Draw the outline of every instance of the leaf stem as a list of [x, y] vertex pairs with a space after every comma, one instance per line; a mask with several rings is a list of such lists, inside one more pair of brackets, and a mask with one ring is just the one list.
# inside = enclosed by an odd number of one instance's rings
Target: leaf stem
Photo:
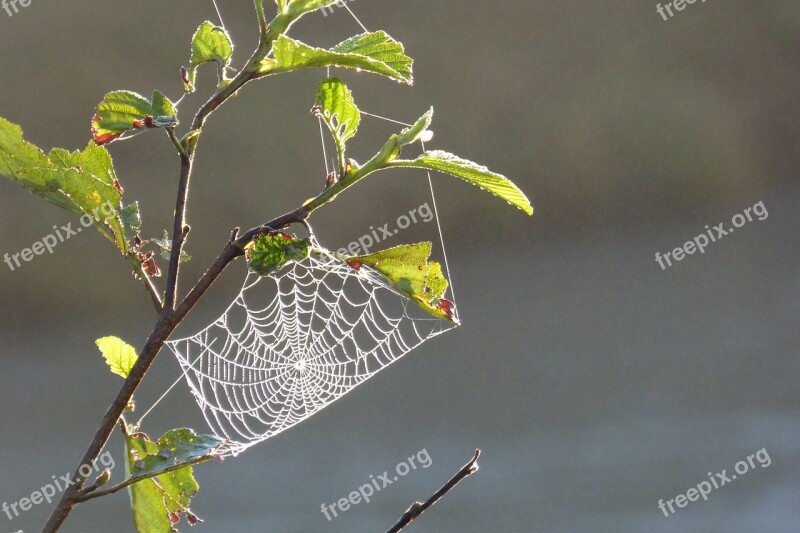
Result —
[[182, 144], [175, 134], [174, 127], [165, 128], [168, 136], [175, 147], [178, 153], [182, 158], [187, 156], [187, 152]]
[[257, 14], [261, 36], [262, 42], [267, 40], [268, 30], [268, 23], [267, 23], [263, 4], [265, 0], [254, 0], [255, 7]]

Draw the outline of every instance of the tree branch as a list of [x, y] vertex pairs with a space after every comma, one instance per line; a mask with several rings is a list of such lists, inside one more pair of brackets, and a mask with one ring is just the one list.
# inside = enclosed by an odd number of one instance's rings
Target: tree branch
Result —
[[466, 464], [442, 487], [427, 500], [423, 503], [417, 502], [413, 503], [400, 519], [387, 533], [397, 533], [409, 525], [429, 508], [435, 504], [462, 481], [478, 471], [479, 467], [477, 461], [481, 454], [481, 450], [477, 449], [473, 458]]
[[[131, 372], [102, 419], [94, 437], [72, 477], [73, 484], [66, 488], [41, 533], [56, 533], [74, 507], [80, 503], [86, 478], [80, 474], [80, 467], [94, 462], [103, 451], [119, 420], [167, 339], [233, 260], [244, 255], [245, 246], [260, 235], [281, 229], [293, 223], [304, 221], [312, 211], [334, 198], [329, 190], [317, 197], [313, 205], [307, 204], [268, 223], [250, 230], [237, 239], [233, 235], [218, 257], [180, 304], [176, 306], [179, 276], [180, 257], [189, 229], [186, 223], [186, 207], [194, 153], [206, 119], [249, 81], [257, 78], [258, 64], [266, 57], [274, 40], [288, 29], [298, 16], [280, 13], [264, 28], [259, 44], [244, 68], [224, 87], [219, 90], [197, 111], [189, 131], [180, 142], [181, 169], [172, 238], [172, 247], [163, 309], [158, 301], [159, 316]], [[148, 282], [148, 289], [155, 304], [157, 292]]]
[[141, 476], [131, 477], [120, 483], [107, 489], [91, 491], [86, 491], [77, 497], [76, 504], [80, 503], [118, 492], [126, 488], [142, 481], [185, 468], [209, 461], [215, 458], [208, 456], [204, 456], [178, 465], [174, 465], [163, 470], [146, 474]]
[[221, 253], [195, 286], [175, 310], [166, 307], [161, 311], [152, 331], [128, 377], [104, 416], [88, 449], [72, 477], [74, 484], [67, 488], [43, 529], [42, 533], [55, 533], [74, 507], [81, 502], [81, 491], [86, 478], [79, 473], [80, 466], [93, 463], [102, 452], [116, 425], [164, 344], [174, 330], [189, 313], [232, 261], [244, 254], [244, 245], [260, 234], [285, 227], [293, 223], [302, 221], [308, 215], [308, 211], [301, 207], [266, 224], [250, 230], [242, 237], [226, 244]]
[[168, 271], [164, 308], [173, 310], [177, 296], [179, 272], [180, 268], [180, 258], [189, 230], [186, 224], [186, 214], [189, 186], [192, 169], [193, 153], [181, 155], [181, 167], [178, 192], [176, 204], [172, 238], [171, 254]]

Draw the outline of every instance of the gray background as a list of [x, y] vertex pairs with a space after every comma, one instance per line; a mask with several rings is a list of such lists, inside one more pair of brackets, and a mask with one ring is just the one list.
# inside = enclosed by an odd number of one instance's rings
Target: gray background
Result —
[[[464, 327], [428, 343], [307, 422], [232, 460], [198, 469], [202, 490], [193, 507], [207, 521], [197, 531], [236, 532], [385, 531], [413, 500], [429, 495], [481, 446], [481, 470], [408, 531], [609, 531], [796, 532], [800, 518], [797, 323], [800, 307], [797, 230], [800, 99], [800, 6], [795, 0], [699, 2], [666, 23], [655, 12], [655, 2], [357, 0], [349, 4], [371, 29], [385, 28], [417, 58], [415, 88], [343, 71], [362, 109], [407, 121], [436, 105], [435, 146], [463, 154], [508, 175], [529, 193], [538, 211], [531, 219], [458, 180], [435, 177]], [[85, 232], [14, 272], [0, 267], [0, 501], [17, 501], [75, 465], [120, 382], [106, 371], [92, 341], [112, 333], [140, 346], [154, 320], [150, 303], [112, 247], [95, 233]], [[188, 40], [200, 21], [215, 18], [210, 1], [64, 2], [37, 0], [11, 19], [0, 11], [0, 115], [23, 125], [28, 139], [43, 147], [83, 148], [88, 140], [90, 112], [108, 90], [180, 93], [177, 68], [188, 61]], [[292, 208], [319, 190], [324, 176], [316, 121], [308, 116], [321, 72], [312, 70], [251, 85], [209, 121], [199, 152], [191, 197], [192, 255], [184, 280], [196, 279], [235, 226], [250, 227]], [[322, 241], [335, 249], [425, 202], [425, 178], [412, 174], [370, 179], [313, 217]], [[178, 165], [164, 134], [152, 133], [110, 147], [128, 199], [141, 200], [147, 236], [170, 225]], [[74, 218], [3, 181], [0, 185], [0, 253], [17, 252]], [[425, 447], [434, 462], [328, 523], [318, 510]], [[747, 225], [708, 249], [663, 272], [652, 259], [762, 200], [770, 218]], [[656, 506], [762, 448], [768, 449], [773, 465], [756, 470], [667, 519]], [[133, 531], [126, 494], [80, 506], [62, 529], [68, 532]], [[332, 44], [360, 30], [343, 9], [332, 16], [310, 15], [297, 25], [293, 35], [319, 46]], [[178, 333], [191, 334], [219, 315], [237, 291], [245, 269], [241, 263], [230, 269]], [[204, 428], [185, 387], [178, 387], [144, 427], [154, 435], [181, 424]], [[220, 5], [238, 46], [235, 62], [240, 66], [256, 42], [250, 1], [224, 0]], [[137, 398], [147, 407], [179, 375], [175, 360], [164, 352]], [[352, 149], [357, 160], [365, 160], [394, 127], [367, 120]], [[38, 531], [50, 509], [40, 506], [11, 523], [0, 514], [0, 531]], [[203, 70], [199, 92], [181, 105], [188, 116], [212, 89], [210, 70]], [[434, 224], [419, 224], [402, 235], [402, 241], [436, 237]], [[121, 466], [121, 442], [110, 444]]]

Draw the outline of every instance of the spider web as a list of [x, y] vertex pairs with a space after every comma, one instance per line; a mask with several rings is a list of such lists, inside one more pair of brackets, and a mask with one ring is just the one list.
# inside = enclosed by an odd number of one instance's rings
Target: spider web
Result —
[[192, 392], [213, 432], [231, 443], [222, 453], [235, 455], [307, 419], [427, 340], [454, 327], [451, 323], [431, 316], [393, 288], [379, 273], [365, 266], [358, 270], [314, 244], [315, 251], [306, 259], [267, 277], [249, 274], [240, 293], [223, 315], [207, 328], [191, 337], [166, 343], [177, 357]]
[[[456, 324], [431, 316], [396, 289], [379, 273], [365, 265], [357, 270], [319, 245], [311, 234], [312, 252], [309, 257], [265, 277], [249, 273], [240, 292], [228, 308], [215, 322], [193, 336], [166, 343], [181, 365], [183, 374], [140, 419], [139, 424], [184, 377], [214, 435], [228, 440], [219, 455], [235, 455], [288, 429], [312, 416], [426, 341], [453, 328]], [[450, 273], [432, 180], [429, 171], [427, 177], [448, 279]], [[322, 122], [320, 128], [326, 174], [330, 172]], [[362, 115], [410, 127], [407, 123], [362, 111]], [[348, 12], [363, 29], [369, 31], [345, 3]], [[450, 300], [455, 300], [452, 284], [448, 289]], [[214, 0], [215, 8], [223, 26], [222, 17]]]

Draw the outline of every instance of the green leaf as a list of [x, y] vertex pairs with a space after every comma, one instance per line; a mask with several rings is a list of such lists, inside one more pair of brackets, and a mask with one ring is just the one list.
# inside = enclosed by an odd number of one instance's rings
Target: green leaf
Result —
[[24, 140], [22, 130], [19, 126], [0, 117], [0, 174], [21, 184], [25, 181], [25, 177], [21, 174], [21, 170], [36, 167], [46, 167], [50, 165], [46, 157], [40, 149]]
[[412, 68], [413, 60], [405, 55], [403, 44], [394, 40], [382, 30], [377, 32], [360, 34], [341, 43], [330, 50], [315, 48], [283, 35], [277, 38], [273, 46], [274, 59], [268, 59], [262, 62], [259, 74], [275, 74], [294, 71], [304, 68], [333, 66], [359, 69], [388, 77], [397, 81], [409, 84], [413, 84]]
[[412, 161], [396, 160], [391, 162], [391, 166], [398, 167], [419, 168], [441, 172], [460, 178], [475, 185], [499, 197], [516, 206], [529, 215], [533, 215], [533, 209], [526, 195], [505, 176], [492, 172], [487, 168], [444, 151], [429, 151]]
[[341, 80], [337, 78], [324, 79], [319, 88], [316, 105], [314, 109], [316, 115], [322, 119], [332, 134], [337, 148], [339, 163], [339, 176], [343, 175], [346, 167], [346, 161], [345, 152], [346, 142], [356, 134], [361, 118], [361, 114], [355, 103], [351, 92]]
[[299, 239], [287, 234], [279, 233], [261, 236], [250, 244], [247, 250], [247, 259], [250, 270], [261, 276], [266, 276], [288, 264], [301, 261], [309, 256], [310, 250], [310, 239]]
[[346, 40], [333, 47], [332, 52], [349, 55], [354, 54], [370, 58], [386, 65], [398, 74], [399, 80], [411, 84], [413, 80], [412, 72], [413, 60], [406, 55], [403, 44], [395, 40], [383, 31], [358, 34]]
[[134, 348], [117, 337], [109, 336], [97, 340], [96, 343], [111, 370], [112, 373], [127, 379], [138, 358], [138, 354]]
[[193, 37], [190, 67], [187, 72], [185, 83], [186, 92], [193, 92], [195, 88], [196, 69], [200, 64], [215, 62], [222, 68], [227, 67], [230, 63], [234, 47], [230, 36], [224, 28], [215, 25], [207, 20], [198, 28]]
[[421, 308], [433, 315], [458, 324], [453, 305], [449, 300], [444, 299], [444, 293], [449, 285], [438, 262], [428, 261], [432, 250], [432, 245], [429, 241], [412, 245], [402, 245], [372, 254], [347, 258], [346, 260], [353, 268], [360, 269], [365, 265], [374, 269], [384, 276], [399, 292], [416, 302]]
[[[162, 239], [155, 238], [151, 240], [159, 247], [162, 258], [168, 261], [171, 257], [172, 247], [172, 239], [167, 230], [164, 230]], [[182, 250], [179, 261], [181, 263], [185, 263], [191, 260], [191, 256], [184, 250]]]
[[173, 528], [180, 520], [181, 514], [186, 514], [188, 522], [193, 525], [197, 520], [190, 510], [191, 499], [198, 493], [200, 487], [193, 475], [193, 468], [190, 464], [213, 458], [224, 441], [213, 436], [199, 435], [188, 429], [179, 429], [168, 432], [154, 443], [145, 433], [134, 433], [130, 426], [123, 424], [123, 433], [126, 450], [126, 465], [129, 477], [136, 478], [171, 470], [155, 477], [137, 482], [129, 487], [135, 525], [139, 533], [169, 533], [177, 530]]
[[205, 458], [212, 458], [219, 454], [219, 448], [228, 442], [213, 435], [197, 435], [192, 429], [182, 428], [169, 431], [156, 442], [158, 453], [139, 457], [132, 469], [131, 477], [140, 477], [163, 473], [165, 470], [172, 469], [183, 464], [191, 464]]
[[409, 128], [405, 129], [398, 135], [396, 140], [399, 147], [403, 147], [419, 141], [426, 142], [430, 141], [433, 136], [433, 132], [429, 129], [433, 119], [434, 110], [432, 106], [428, 111]]
[[92, 224], [124, 254], [128, 252], [129, 247], [120, 217], [119, 208], [122, 196], [122, 188], [118, 182], [110, 155], [106, 149], [90, 142], [85, 150], [72, 152], [57, 148], [52, 150], [48, 156], [35, 146], [25, 141], [21, 127], [0, 117], [0, 173], [45, 200], [75, 214], [86, 217], [86, 225]]
[[151, 100], [131, 91], [116, 91], [107, 94], [97, 108], [92, 121], [92, 132], [94, 142], [99, 145], [107, 144], [116, 140], [128, 131], [137, 131], [154, 128], [173, 127], [178, 124], [176, 106], [158, 90], [153, 93]]
[[134, 242], [140, 233], [142, 222], [138, 201], [120, 209], [119, 213], [121, 223], [123, 227], [125, 238], [130, 242]]

